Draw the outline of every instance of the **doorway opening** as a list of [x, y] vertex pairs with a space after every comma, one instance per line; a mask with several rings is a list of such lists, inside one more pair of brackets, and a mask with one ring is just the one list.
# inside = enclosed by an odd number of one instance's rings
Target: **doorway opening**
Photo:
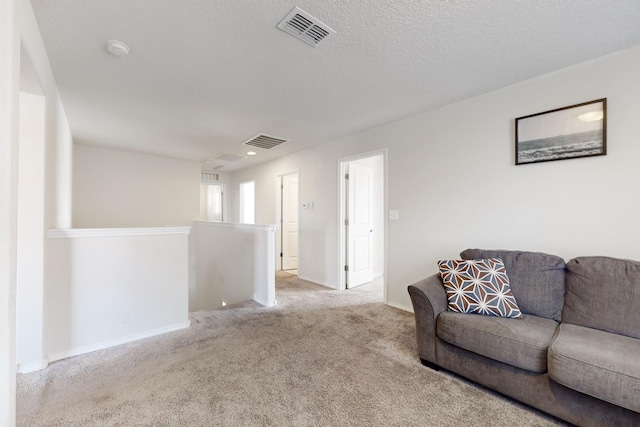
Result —
[[297, 275], [298, 271], [299, 257], [299, 176], [298, 171], [282, 175], [277, 177], [279, 189], [277, 205], [279, 210], [278, 214], [280, 230], [277, 237], [279, 249], [278, 269]]
[[384, 213], [386, 209], [386, 150], [380, 150], [346, 158], [340, 159], [339, 176], [340, 187], [339, 196], [339, 235], [338, 244], [339, 264], [338, 281], [340, 289], [351, 289], [362, 286], [378, 293], [381, 300], [386, 301], [386, 284], [385, 277], [386, 255], [386, 223]]
[[225, 205], [224, 194], [225, 196], [224, 188], [224, 184], [220, 184], [202, 183], [200, 187], [200, 220], [203, 221], [223, 222], [226, 216], [224, 213]]

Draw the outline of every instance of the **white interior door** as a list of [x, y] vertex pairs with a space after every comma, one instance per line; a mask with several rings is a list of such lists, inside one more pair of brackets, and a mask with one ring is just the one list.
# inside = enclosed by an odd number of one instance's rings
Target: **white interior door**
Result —
[[348, 169], [347, 192], [347, 224], [346, 228], [347, 238], [347, 287], [351, 288], [373, 281], [373, 246], [372, 237], [373, 231], [372, 227], [373, 221], [373, 169], [351, 162]]
[[298, 222], [298, 174], [294, 173], [282, 176], [282, 225], [281, 230], [282, 246], [282, 269], [287, 270], [298, 269], [298, 231], [299, 227]]

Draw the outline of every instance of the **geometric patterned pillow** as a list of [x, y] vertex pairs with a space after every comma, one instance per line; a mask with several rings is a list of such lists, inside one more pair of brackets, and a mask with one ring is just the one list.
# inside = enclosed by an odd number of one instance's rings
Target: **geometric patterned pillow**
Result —
[[449, 311], [464, 313], [472, 313], [511, 318], [520, 318], [522, 314], [512, 293], [504, 265], [501, 259], [497, 258], [469, 260], [440, 260], [438, 264], [447, 295]]

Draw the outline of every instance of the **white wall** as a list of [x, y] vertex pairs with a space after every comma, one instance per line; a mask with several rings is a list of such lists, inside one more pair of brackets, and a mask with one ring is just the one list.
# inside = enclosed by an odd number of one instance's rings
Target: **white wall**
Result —
[[46, 148], [45, 152], [46, 158], [45, 211], [46, 228], [72, 228], [73, 171], [73, 164], [74, 147], [71, 133], [61, 100], [58, 96], [47, 96]]
[[48, 232], [53, 266], [49, 272], [48, 283], [49, 295], [45, 312], [45, 346], [49, 361], [55, 360], [186, 327], [189, 325], [188, 315], [189, 260], [188, 227], [172, 228], [161, 228], [52, 230]]
[[194, 222], [190, 242], [192, 269], [189, 293], [189, 311], [211, 310], [221, 307], [223, 299], [229, 305], [252, 299], [265, 306], [275, 305], [275, 266], [273, 262], [275, 255], [275, 225], [266, 226], [262, 225], [237, 224], [210, 222]]
[[15, 360], [16, 288], [17, 234], [18, 143], [19, 46], [19, 23], [15, 0], [0, 1], [0, 426], [15, 426], [15, 380], [16, 364]]
[[200, 205], [200, 165], [197, 161], [182, 160], [159, 156], [90, 147], [76, 144], [74, 148], [73, 167], [74, 171], [73, 188], [73, 228], [118, 227], [177, 226], [190, 225], [192, 221], [199, 219]]
[[45, 164], [45, 98], [40, 95], [20, 92], [19, 164], [18, 213], [17, 300], [17, 319], [16, 330], [17, 360], [20, 372], [34, 370], [42, 368], [41, 362], [44, 358], [43, 341], [44, 276], [44, 243], [45, 228], [44, 224]]
[[276, 177], [299, 169], [299, 187], [300, 201], [313, 202], [313, 209], [299, 209], [299, 254], [298, 275], [302, 278], [326, 285], [335, 287], [337, 282], [337, 218], [338, 214], [337, 201], [337, 174], [338, 158], [362, 151], [369, 151], [368, 147], [363, 145], [360, 149], [351, 147], [347, 149], [336, 144], [330, 144], [318, 148], [302, 151], [269, 163], [233, 173], [229, 187], [230, 201], [230, 219], [237, 222], [238, 204], [238, 188], [240, 181], [255, 180], [256, 207], [256, 216], [255, 220], [257, 224], [270, 224], [277, 223], [277, 209], [276, 204], [278, 187]]
[[207, 214], [207, 199], [208, 199], [207, 195], [208, 189], [207, 185], [200, 185], [200, 203], [199, 220], [206, 220]]
[[[636, 226], [640, 211], [640, 169], [636, 166], [640, 153], [640, 121], [636, 119], [640, 106], [640, 50], [639, 46], [627, 50], [352, 136], [263, 165], [233, 174], [233, 182], [256, 179], [258, 223], [273, 223], [274, 201], [273, 177], [288, 170], [300, 169], [300, 199], [314, 201], [314, 209], [300, 212], [300, 274], [316, 282], [334, 286], [337, 282], [336, 250], [337, 196], [337, 158], [388, 147], [388, 208], [400, 210], [400, 220], [388, 222], [387, 298], [391, 305], [411, 309], [406, 286], [437, 270], [436, 260], [456, 256], [467, 247], [519, 249], [550, 252], [568, 259], [578, 255], [605, 255], [638, 259], [640, 251], [640, 229]], [[608, 98], [608, 152], [607, 156], [514, 166], [514, 118], [603, 97]]]
[[[23, 370], [35, 369], [42, 366], [44, 333], [43, 322], [43, 310], [46, 305], [47, 292], [46, 288], [47, 260], [50, 252], [45, 239], [45, 229], [52, 227], [69, 227], [71, 223], [71, 180], [72, 138], [45, 48], [29, 1], [20, 1], [19, 5], [20, 23], [20, 88], [32, 94], [23, 96], [21, 102], [28, 107], [21, 106], [20, 167], [20, 180], [18, 198], [20, 207], [18, 239], [18, 326], [18, 362]], [[34, 103], [43, 103], [44, 110], [35, 115], [27, 112]]]
[[[0, 312], [2, 317], [0, 324], [0, 425], [11, 426], [15, 424], [15, 333], [16, 307], [15, 303], [16, 287], [17, 246], [18, 164], [18, 128], [19, 108], [18, 95], [21, 84], [21, 57], [28, 57], [32, 66], [31, 75], [36, 78], [45, 96], [45, 147], [44, 176], [46, 184], [44, 193], [45, 227], [55, 225], [63, 227], [70, 225], [71, 211], [71, 136], [45, 49], [30, 2], [25, 0], [5, 0], [0, 3]], [[33, 267], [43, 271], [46, 278], [46, 267], [47, 249], [45, 244], [44, 265]], [[42, 335], [33, 339], [42, 339]]]

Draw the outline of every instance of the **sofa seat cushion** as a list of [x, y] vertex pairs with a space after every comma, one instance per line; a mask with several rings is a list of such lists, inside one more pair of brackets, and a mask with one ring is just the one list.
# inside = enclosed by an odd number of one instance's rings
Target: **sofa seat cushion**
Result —
[[520, 319], [505, 318], [450, 312], [443, 312], [437, 318], [437, 336], [444, 341], [478, 354], [519, 368], [538, 373], [543, 373], [547, 371], [547, 351], [558, 325], [554, 320], [530, 315], [523, 315]]
[[633, 338], [570, 324], [562, 324], [558, 329], [549, 350], [548, 361], [549, 377], [555, 381], [570, 388], [636, 412], [640, 412], [640, 340]]

